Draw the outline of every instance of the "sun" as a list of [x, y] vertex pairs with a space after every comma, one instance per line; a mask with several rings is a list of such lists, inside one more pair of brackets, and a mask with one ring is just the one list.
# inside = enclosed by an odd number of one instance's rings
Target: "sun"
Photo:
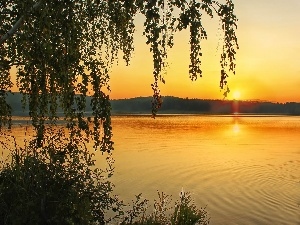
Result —
[[234, 91], [233, 94], [233, 99], [238, 100], [240, 99], [241, 95], [239, 91]]

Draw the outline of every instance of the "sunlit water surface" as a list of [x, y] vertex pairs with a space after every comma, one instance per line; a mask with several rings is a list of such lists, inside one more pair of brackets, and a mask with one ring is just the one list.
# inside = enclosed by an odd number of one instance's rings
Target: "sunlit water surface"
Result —
[[187, 191], [191, 192], [196, 204], [207, 208], [211, 218], [211, 224], [300, 224], [300, 117], [228, 116], [163, 116], [153, 119], [148, 116], [118, 116], [113, 118], [113, 125], [115, 148], [114, 157], [116, 161], [113, 181], [116, 186], [115, 190], [122, 198], [127, 200], [134, 199], [134, 195], [141, 193], [148, 199], [153, 199], [157, 197], [157, 190], [172, 195], [174, 199], [178, 199], [178, 195], [182, 188]]
[[[181, 189], [191, 192], [196, 204], [200, 207], [206, 207], [211, 217], [210, 224], [230, 224], [245, 225], [249, 224], [266, 225], [275, 224], [282, 225], [287, 224], [300, 225], [300, 117], [255, 116], [172, 116], [158, 116], [155, 120], [148, 116], [116, 116], [112, 118], [115, 147], [113, 155], [115, 160], [115, 171], [112, 180], [115, 185], [115, 192], [126, 202], [131, 202], [136, 194], [143, 193], [144, 197], [150, 200], [157, 198], [157, 191], [172, 195], [172, 199], [177, 200]], [[18, 139], [24, 138], [24, 131], [18, 130], [18, 125], [14, 125], [15, 135]], [[99, 168], [101, 163], [98, 158]]]

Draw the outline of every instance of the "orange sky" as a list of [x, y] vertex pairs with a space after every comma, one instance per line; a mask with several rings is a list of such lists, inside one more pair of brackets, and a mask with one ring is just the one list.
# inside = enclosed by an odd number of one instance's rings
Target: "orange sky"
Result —
[[[300, 102], [300, 4], [300, 0], [235, 0], [235, 8], [238, 19], [238, 26], [237, 35], [240, 48], [237, 53], [237, 62], [236, 75], [231, 74], [228, 80], [231, 92], [227, 99], [232, 99], [235, 93], [239, 93], [241, 99], [257, 99], [277, 102], [295, 101]], [[203, 40], [203, 50], [202, 65], [203, 77], [194, 82], [190, 80], [188, 75], [189, 55], [188, 32], [181, 32], [175, 36], [175, 46], [169, 52], [169, 62], [170, 66], [165, 77], [166, 83], [160, 85], [162, 96], [170, 95], [181, 97], [213, 99], [223, 99], [223, 92], [219, 89], [220, 73], [219, 57], [220, 53], [217, 49], [218, 43], [221, 48], [222, 44], [219, 40], [221, 34], [218, 30], [218, 17], [214, 19], [205, 18], [204, 24], [208, 33], [208, 40]], [[148, 47], [145, 43], [146, 39], [142, 34], [143, 17], [138, 15], [136, 19], [137, 29], [135, 36], [135, 49], [130, 66], [126, 67], [120, 56], [119, 65], [112, 66], [111, 81], [111, 91], [110, 95], [112, 99], [152, 95], [151, 83], [153, 82], [152, 69], [152, 57]]]
[[[237, 55], [237, 64], [236, 75], [232, 75], [228, 80], [231, 93], [227, 98], [231, 99], [234, 92], [240, 92], [240, 99], [257, 99], [284, 102], [289, 101], [300, 101], [300, 38], [300, 0], [294, 0], [235, 0], [235, 4], [237, 17], [239, 18], [237, 34], [240, 48]], [[223, 95], [219, 87], [219, 75], [220, 71], [219, 60], [220, 51], [217, 51], [219, 36], [218, 29], [218, 18], [205, 20], [206, 27], [208, 32], [208, 40], [203, 41], [203, 53], [202, 63], [203, 77], [195, 82], [190, 81], [188, 73], [189, 56], [188, 33], [183, 32], [175, 36], [175, 47], [169, 51], [169, 61], [170, 67], [167, 72], [165, 85], [161, 84], [161, 94], [193, 98], [207, 98], [222, 99]], [[142, 36], [142, 17], [137, 17], [137, 31], [135, 35], [135, 50], [129, 68], [120, 60], [119, 65], [113, 67], [111, 78], [111, 98], [128, 98], [138, 96], [152, 96], [152, 90], [150, 85], [153, 81], [152, 72], [152, 60], [149, 48], [145, 43], [146, 38]]]

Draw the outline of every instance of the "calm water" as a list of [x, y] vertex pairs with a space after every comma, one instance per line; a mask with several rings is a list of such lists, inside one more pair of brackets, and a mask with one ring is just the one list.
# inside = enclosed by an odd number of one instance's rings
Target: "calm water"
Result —
[[141, 193], [148, 199], [153, 199], [157, 197], [157, 189], [173, 196], [172, 198], [177, 200], [182, 187], [187, 191], [191, 192], [198, 206], [206, 206], [211, 216], [211, 224], [300, 224], [300, 117], [267, 117], [195, 116], [162, 116], [152, 120], [149, 116], [118, 116], [113, 118], [115, 150], [114, 154], [115, 162], [115, 174], [113, 178], [116, 193], [129, 202], [136, 194]]
[[[283, 224], [300, 225], [300, 117], [204, 116], [160, 116], [155, 119], [145, 116], [116, 116], [112, 118], [115, 147], [113, 155], [115, 160], [115, 173], [112, 178], [116, 193], [129, 204], [136, 194], [142, 193], [145, 198], [152, 200], [157, 197], [157, 190], [173, 196], [172, 200], [177, 200], [181, 189], [191, 192], [197, 206], [206, 207], [210, 215], [212, 225], [227, 224], [247, 225], [251, 224], [258, 225]], [[19, 126], [14, 125], [14, 134], [19, 139], [24, 139], [24, 131]]]

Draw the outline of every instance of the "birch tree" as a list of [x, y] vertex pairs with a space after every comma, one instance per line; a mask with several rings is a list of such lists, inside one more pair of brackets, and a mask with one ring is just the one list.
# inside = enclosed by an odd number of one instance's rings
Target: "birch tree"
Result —
[[[202, 41], [208, 37], [202, 22], [203, 15], [207, 14], [211, 18], [215, 17], [220, 20], [220, 28], [223, 32], [223, 45], [220, 57], [220, 88], [224, 89], [227, 84], [227, 78], [231, 72], [235, 74], [235, 57], [238, 46], [236, 37], [237, 19], [234, 13], [234, 3], [230, 0], [221, 1], [207, 0], [50, 0], [0, 0], [0, 102], [1, 106], [0, 121], [0, 127], [10, 123], [11, 108], [6, 102], [6, 94], [12, 90], [13, 82], [10, 71], [12, 67], [17, 67], [16, 82], [20, 92], [24, 95], [23, 104], [29, 104], [29, 115], [36, 132], [36, 144], [41, 147], [45, 130], [45, 121], [55, 124], [57, 120], [57, 108], [62, 107], [71, 138], [83, 132], [94, 139], [94, 148], [106, 153], [113, 149], [109, 94], [110, 90], [109, 82], [111, 67], [120, 56], [128, 65], [134, 48], [134, 38], [135, 26], [134, 19], [137, 14], [141, 14], [145, 17], [144, 30], [148, 45], [153, 58], [153, 81], [151, 85], [153, 90], [152, 113], [154, 117], [162, 103], [159, 85], [166, 82], [162, 72], [166, 66], [168, 50], [174, 46], [173, 38], [175, 33], [184, 30], [189, 30], [190, 57], [189, 76], [191, 80], [196, 80], [202, 76], [201, 64], [202, 50], [201, 52]], [[86, 99], [87, 95], [92, 96], [91, 106], [93, 110], [92, 117], [85, 118]]]

